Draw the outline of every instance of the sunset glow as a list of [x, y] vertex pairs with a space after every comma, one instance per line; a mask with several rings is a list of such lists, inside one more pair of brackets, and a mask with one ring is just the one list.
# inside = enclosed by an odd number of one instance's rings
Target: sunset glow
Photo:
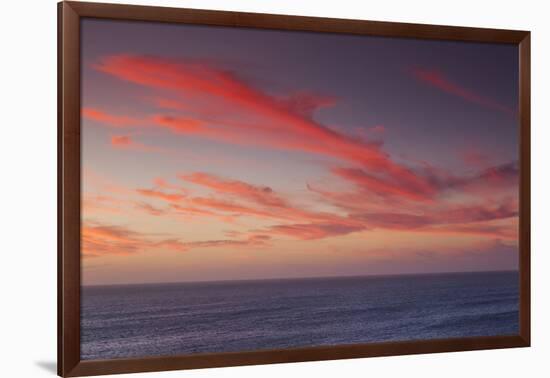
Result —
[[516, 46], [392, 39], [327, 34], [108, 21], [85, 19], [82, 24], [82, 260], [84, 284], [167, 282], [466, 271], [517, 270], [518, 246], [517, 50]]

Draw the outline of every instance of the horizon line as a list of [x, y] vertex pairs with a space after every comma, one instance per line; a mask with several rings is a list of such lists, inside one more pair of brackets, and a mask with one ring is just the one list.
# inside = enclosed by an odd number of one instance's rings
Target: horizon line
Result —
[[496, 273], [519, 272], [519, 268], [514, 269], [496, 270], [464, 271], [452, 271], [430, 272], [404, 273], [375, 274], [357, 275], [340, 275], [318, 276], [292, 277], [255, 278], [239, 279], [209, 280], [185, 281], [173, 281], [157, 282], [135, 283], [137, 282], [125, 283], [99, 284], [81, 284], [80, 287], [96, 287], [119, 286], [132, 286], [155, 285], [169, 285], [184, 284], [207, 283], [225, 283], [246, 282], [269, 281], [302, 280], [329, 279], [348, 278], [365, 278], [386, 277], [409, 276], [435, 275], [456, 274]]

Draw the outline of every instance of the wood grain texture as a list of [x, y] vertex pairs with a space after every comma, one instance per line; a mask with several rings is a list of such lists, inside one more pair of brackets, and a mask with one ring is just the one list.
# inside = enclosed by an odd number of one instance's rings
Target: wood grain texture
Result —
[[531, 280], [530, 274], [531, 268], [530, 254], [531, 244], [530, 230], [531, 228], [530, 219], [531, 199], [530, 195], [531, 189], [530, 183], [531, 179], [530, 144], [531, 135], [530, 130], [531, 116], [530, 83], [531, 79], [530, 74], [530, 54], [530, 34], [527, 34], [521, 42], [519, 46], [519, 53], [520, 73], [519, 77], [520, 83], [519, 89], [520, 91], [519, 97], [520, 101], [519, 107], [520, 121], [519, 135], [520, 145], [520, 230], [519, 234], [520, 256], [520, 334], [525, 341], [527, 345], [530, 345], [530, 338], [531, 331], [530, 318], [531, 288], [530, 284]]
[[525, 31], [447, 26], [358, 20], [266, 14], [252, 13], [158, 7], [80, 2], [67, 2], [82, 17], [117, 19], [195, 24], [269, 29], [356, 34], [390, 37], [419, 38], [499, 43], [520, 43], [526, 35]]
[[80, 197], [80, 94], [79, 17], [73, 9], [61, 3], [58, 9], [59, 44], [58, 49], [58, 159], [58, 374], [67, 375], [78, 363], [80, 359]]

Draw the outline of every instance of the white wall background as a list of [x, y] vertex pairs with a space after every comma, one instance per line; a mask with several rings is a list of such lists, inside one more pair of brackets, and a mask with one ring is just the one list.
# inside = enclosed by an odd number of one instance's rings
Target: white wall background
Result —
[[[1, 278], [0, 346], [1, 352], [0, 377], [52, 377], [55, 371], [56, 349], [56, 0], [16, 0], [2, 3], [0, 93], [2, 104], [0, 151], [0, 171]], [[243, 0], [126, 0], [138, 4], [316, 16], [532, 30], [532, 90], [533, 178], [532, 183], [533, 205], [532, 249], [533, 261], [533, 347], [528, 349], [451, 353], [443, 354], [229, 368], [192, 371], [140, 374], [135, 377], [240, 378], [292, 376], [343, 377], [381, 377], [422, 376], [427, 378], [478, 377], [488, 376], [503, 377], [549, 377], [550, 341], [550, 257], [550, 229], [548, 225], [550, 182], [547, 165], [550, 161], [550, 126], [548, 90], [550, 86], [550, 25], [544, 0], [462, 0], [458, 1], [402, 0], [369, 1]]]

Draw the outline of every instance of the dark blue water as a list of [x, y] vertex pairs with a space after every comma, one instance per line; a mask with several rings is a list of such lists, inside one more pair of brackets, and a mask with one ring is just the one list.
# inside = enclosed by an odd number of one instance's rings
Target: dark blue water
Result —
[[459, 337], [518, 334], [519, 330], [518, 294], [519, 277], [517, 272], [498, 272], [494, 273], [461, 273], [428, 275], [328, 278], [253, 281], [83, 287], [81, 314], [81, 359], [98, 359], [289, 348], [312, 346]]

